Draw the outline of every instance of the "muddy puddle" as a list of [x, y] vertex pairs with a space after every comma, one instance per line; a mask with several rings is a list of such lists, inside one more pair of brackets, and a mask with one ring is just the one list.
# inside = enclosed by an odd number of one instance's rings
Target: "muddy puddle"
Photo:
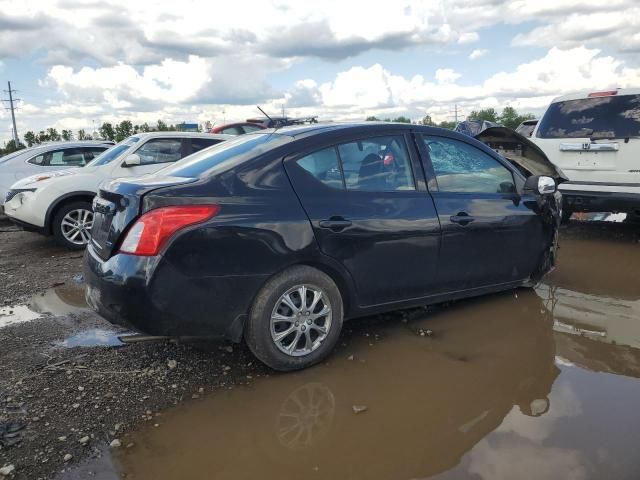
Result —
[[[453, 479], [572, 479], [640, 479], [640, 412], [640, 247], [637, 229], [615, 224], [615, 230], [580, 224], [563, 232], [560, 265], [537, 290], [522, 290], [459, 302], [410, 321], [368, 319], [348, 324], [340, 345], [327, 364], [296, 373], [249, 380], [249, 385], [220, 392], [164, 413], [157, 427], [143, 428], [126, 439], [136, 445], [114, 454], [114, 478], [155, 479], [413, 479], [424, 478]], [[433, 330], [433, 336], [420, 336], [419, 331]]]
[[84, 288], [80, 285], [62, 285], [49, 289], [44, 293], [33, 296], [27, 303], [0, 307], [0, 328], [13, 324], [34, 320], [46, 315], [60, 316], [88, 311], [88, 307], [84, 298]]

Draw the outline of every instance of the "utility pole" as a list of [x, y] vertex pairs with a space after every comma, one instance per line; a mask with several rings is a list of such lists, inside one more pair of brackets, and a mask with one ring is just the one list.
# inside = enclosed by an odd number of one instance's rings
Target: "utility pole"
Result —
[[452, 115], [453, 116], [455, 124], [457, 125], [458, 123], [458, 119], [463, 116], [463, 112], [458, 107], [457, 102], [452, 109], [450, 109], [449, 113], [449, 117], [450, 119]]
[[15, 109], [14, 102], [20, 101], [20, 99], [14, 99], [13, 94], [17, 90], [12, 90], [10, 80], [8, 83], [8, 90], [4, 90], [9, 96], [9, 100], [2, 100], [5, 102], [9, 102], [10, 106], [5, 108], [11, 112], [13, 127], [13, 134], [14, 140], [16, 147], [20, 144], [16, 126], [15, 113]]

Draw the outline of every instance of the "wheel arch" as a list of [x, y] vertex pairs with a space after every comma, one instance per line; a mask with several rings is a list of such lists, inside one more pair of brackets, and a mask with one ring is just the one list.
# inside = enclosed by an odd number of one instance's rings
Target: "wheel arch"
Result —
[[53, 220], [58, 211], [66, 204], [76, 201], [88, 201], [90, 204], [97, 193], [89, 191], [77, 191], [63, 195], [54, 201], [48, 208], [45, 217], [45, 225], [44, 230], [49, 235], [53, 234]]

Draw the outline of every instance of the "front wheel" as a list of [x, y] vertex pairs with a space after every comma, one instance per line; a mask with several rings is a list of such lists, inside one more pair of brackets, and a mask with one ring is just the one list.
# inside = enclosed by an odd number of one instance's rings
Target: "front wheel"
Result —
[[76, 201], [62, 206], [56, 214], [53, 220], [53, 234], [57, 242], [61, 245], [73, 250], [77, 250], [84, 249], [88, 243], [90, 239], [93, 222], [93, 213], [91, 203], [84, 201]]
[[258, 359], [275, 370], [290, 371], [305, 368], [321, 361], [328, 356], [337, 343], [343, 322], [343, 303], [339, 289], [330, 277], [317, 269], [305, 266], [297, 266], [289, 269], [272, 278], [261, 290], [253, 303], [245, 331], [245, 340], [250, 349]]

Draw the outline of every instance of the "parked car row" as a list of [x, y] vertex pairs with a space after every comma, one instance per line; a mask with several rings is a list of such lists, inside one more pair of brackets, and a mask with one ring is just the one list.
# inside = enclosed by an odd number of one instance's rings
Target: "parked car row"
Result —
[[[88, 244], [93, 223], [93, 213], [91, 204], [101, 182], [107, 179], [151, 174], [171, 163], [232, 137], [222, 135], [182, 132], [154, 132], [133, 135], [109, 150], [104, 146], [99, 147], [101, 153], [81, 168], [56, 171], [44, 168], [41, 173], [23, 178], [12, 185], [5, 196], [4, 211], [8, 217], [28, 230], [52, 236], [62, 245], [72, 249], [83, 249]], [[62, 150], [63, 156], [83, 148], [88, 151], [96, 146]], [[31, 159], [43, 156], [39, 153]]]

